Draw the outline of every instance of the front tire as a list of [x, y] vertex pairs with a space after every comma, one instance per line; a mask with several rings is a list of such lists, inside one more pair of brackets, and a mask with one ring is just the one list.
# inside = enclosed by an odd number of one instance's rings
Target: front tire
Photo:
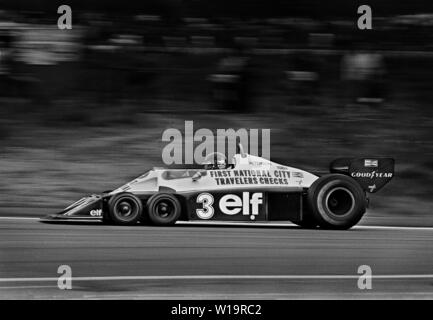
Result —
[[140, 220], [143, 210], [143, 206], [141, 200], [134, 195], [130, 193], [121, 193], [116, 195], [115, 195], [109, 200], [108, 205], [109, 219], [111, 223], [122, 225], [131, 225], [135, 224]]
[[158, 225], [174, 225], [180, 217], [181, 213], [181, 205], [178, 199], [174, 195], [165, 193], [154, 194], [147, 202], [147, 207], [148, 217], [153, 224]]
[[341, 174], [329, 174], [321, 177], [314, 182], [308, 191], [308, 200], [313, 218], [320, 227], [327, 229], [348, 229], [359, 222], [366, 210], [366, 200], [365, 193], [359, 184], [351, 178]]

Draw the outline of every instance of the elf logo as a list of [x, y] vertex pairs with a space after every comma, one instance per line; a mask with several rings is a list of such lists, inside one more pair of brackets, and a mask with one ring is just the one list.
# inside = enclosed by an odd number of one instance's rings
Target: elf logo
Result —
[[230, 215], [236, 215], [242, 211], [242, 215], [250, 215], [250, 206], [251, 208], [252, 219], [254, 219], [254, 216], [259, 214], [259, 205], [263, 203], [263, 193], [253, 193], [250, 198], [250, 192], [243, 192], [242, 198], [236, 195], [232, 194], [228, 194], [224, 196], [220, 199], [219, 206], [220, 210], [225, 214]]
[[102, 216], [102, 209], [95, 209], [90, 211], [90, 216], [94, 217], [98, 217]]
[[[250, 195], [250, 192], [243, 192], [242, 197], [234, 194], [227, 194], [221, 197], [218, 203], [218, 206], [221, 212], [227, 215], [236, 215], [242, 212], [242, 214], [247, 216], [249, 215], [251, 220], [255, 220], [255, 216], [259, 215], [259, 209], [261, 204], [263, 204], [263, 193], [259, 192], [254, 193]], [[213, 205], [214, 201], [214, 197], [208, 193], [202, 193], [197, 196], [197, 203], [202, 203], [202, 208], [197, 209], [196, 212], [197, 216], [202, 219], [209, 219], [213, 217], [214, 213]]]

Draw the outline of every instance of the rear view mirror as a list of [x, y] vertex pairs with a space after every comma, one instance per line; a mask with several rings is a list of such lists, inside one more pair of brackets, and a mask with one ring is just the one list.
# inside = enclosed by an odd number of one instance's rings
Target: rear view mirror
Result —
[[238, 148], [240, 155], [241, 153], [242, 158], [245, 158], [246, 157], [246, 153], [244, 151], [243, 147], [241, 143], [238, 143]]
[[192, 180], [195, 181], [199, 180], [202, 176], [202, 173], [199, 171], [197, 172], [192, 176]]

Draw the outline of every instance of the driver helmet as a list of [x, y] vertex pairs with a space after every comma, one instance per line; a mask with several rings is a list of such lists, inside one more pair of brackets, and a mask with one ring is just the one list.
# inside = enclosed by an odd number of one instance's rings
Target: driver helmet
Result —
[[226, 158], [223, 154], [218, 152], [214, 152], [206, 156], [206, 157], [203, 163], [205, 167], [206, 170], [217, 170], [226, 169], [227, 167], [227, 163]]

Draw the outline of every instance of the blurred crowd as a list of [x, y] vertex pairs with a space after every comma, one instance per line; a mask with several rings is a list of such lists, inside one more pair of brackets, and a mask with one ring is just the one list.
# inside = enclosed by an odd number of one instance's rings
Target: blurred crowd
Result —
[[[164, 75], [175, 74], [193, 87], [189, 92], [193, 101], [195, 96], [208, 96], [214, 105], [228, 110], [245, 111], [251, 110], [261, 77], [268, 67], [262, 61], [264, 56], [271, 65], [275, 57], [283, 61], [272, 71], [277, 79], [283, 77], [283, 90], [288, 97], [288, 104], [320, 103], [315, 98], [334, 72], [343, 86], [342, 103], [382, 103], [387, 97], [387, 53], [418, 56], [429, 53], [433, 48], [433, 14], [422, 14], [381, 18], [375, 17], [372, 30], [365, 31], [357, 30], [356, 21], [344, 20], [317, 20], [302, 18], [249, 19], [184, 17], [175, 19], [168, 19], [157, 15], [111, 14], [74, 12], [72, 30], [58, 30], [56, 16], [51, 19], [43, 18], [34, 13], [15, 13], [3, 11], [0, 15], [0, 99], [14, 97], [28, 99], [35, 105], [49, 105], [56, 100], [79, 96], [103, 104], [129, 99], [138, 101], [158, 94], [169, 99], [171, 89], [176, 92], [176, 81], [161, 80]], [[330, 65], [329, 56], [339, 61]], [[194, 81], [208, 84], [195, 86]]]
[[[96, 11], [81, 12], [72, 5], [72, 30], [59, 30], [56, 23], [59, 16], [54, 7], [52, 11], [0, 11], [0, 206], [9, 213], [14, 210], [23, 214], [23, 206], [38, 207], [45, 213], [48, 206], [65, 202], [91, 192], [128, 180], [145, 168], [161, 164], [161, 134], [165, 128], [183, 128], [185, 120], [193, 120], [199, 128], [272, 128], [271, 155], [274, 161], [308, 169], [327, 168], [329, 161], [337, 156], [382, 155], [396, 157], [399, 183], [390, 184], [386, 201], [374, 201], [386, 205], [393, 214], [398, 210], [406, 214], [416, 209], [430, 215], [431, 203], [420, 205], [419, 199], [432, 193], [425, 185], [433, 185], [432, 141], [433, 23], [433, 14], [378, 17], [373, 9], [373, 30], [358, 30], [356, 9], [351, 18], [326, 18], [310, 1], [302, 0], [294, 8], [316, 9], [316, 18], [247, 18], [183, 16], [181, 12], [171, 16], [118, 12], [104, 13]], [[27, 1], [41, 6], [47, 2]]]

